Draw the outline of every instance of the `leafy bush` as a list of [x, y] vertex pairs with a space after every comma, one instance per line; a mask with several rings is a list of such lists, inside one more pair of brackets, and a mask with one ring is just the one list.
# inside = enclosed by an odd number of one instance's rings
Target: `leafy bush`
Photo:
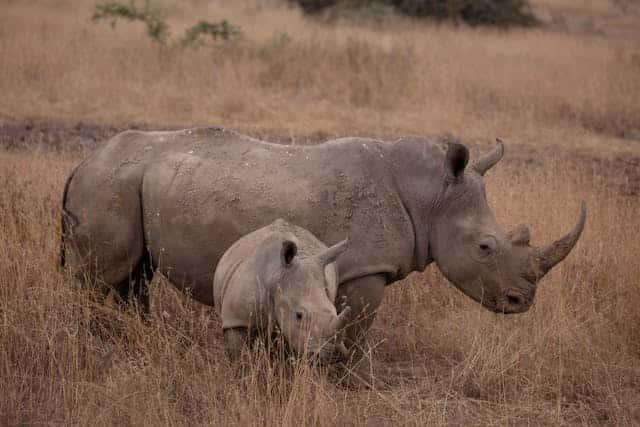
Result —
[[122, 19], [130, 21], [139, 21], [145, 23], [149, 37], [159, 43], [164, 44], [168, 37], [168, 25], [149, 7], [149, 3], [145, 2], [144, 10], [139, 10], [133, 0], [128, 4], [119, 3], [115, 1], [100, 3], [95, 6], [95, 11], [91, 19], [97, 21], [107, 19], [111, 20], [111, 26], [115, 27], [117, 20]]
[[[159, 13], [150, 6], [149, 0], [144, 1], [144, 9], [139, 9], [136, 5], [135, 0], [131, 0], [130, 3], [126, 4], [116, 1], [109, 1], [100, 3], [95, 6], [95, 11], [92, 17], [93, 21], [106, 20], [110, 20], [113, 28], [119, 19], [143, 22], [146, 26], [148, 36], [156, 42], [162, 45], [166, 45], [169, 35], [169, 25], [160, 17]], [[225, 20], [216, 23], [212, 23], [201, 19], [197, 24], [187, 29], [181, 43], [184, 46], [195, 44], [203, 35], [215, 40], [219, 39], [228, 40], [233, 37], [240, 34], [240, 29], [230, 24]]]
[[219, 39], [228, 40], [239, 33], [239, 29], [231, 25], [225, 20], [221, 21], [218, 23], [212, 23], [202, 20], [195, 25], [187, 29], [183, 41], [183, 45], [188, 45], [193, 44], [201, 38], [200, 36], [208, 36], [212, 39], [215, 40]]
[[380, 10], [380, 6], [390, 6], [400, 13], [408, 16], [420, 18], [428, 18], [438, 20], [451, 20], [455, 22], [465, 22], [470, 25], [493, 25], [497, 26], [530, 25], [536, 22], [527, 0], [290, 0], [293, 2], [299, 4], [305, 13], [316, 14], [334, 9], [355, 8], [365, 11], [372, 9]]

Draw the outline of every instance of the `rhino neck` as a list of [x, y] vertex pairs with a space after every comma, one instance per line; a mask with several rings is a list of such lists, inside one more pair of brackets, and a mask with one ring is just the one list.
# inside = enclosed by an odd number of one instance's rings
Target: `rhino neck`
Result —
[[414, 245], [412, 267], [413, 271], [423, 271], [433, 260], [430, 249], [430, 233], [432, 220], [444, 187], [444, 173], [443, 168], [445, 153], [444, 144], [417, 137], [402, 137], [392, 145], [391, 167], [398, 194], [412, 223], [414, 234]]

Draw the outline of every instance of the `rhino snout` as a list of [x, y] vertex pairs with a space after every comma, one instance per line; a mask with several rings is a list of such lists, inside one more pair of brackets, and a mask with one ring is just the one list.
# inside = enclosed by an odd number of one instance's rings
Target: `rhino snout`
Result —
[[319, 349], [311, 354], [310, 357], [314, 360], [322, 364], [328, 364], [335, 363], [346, 360], [349, 356], [349, 352], [344, 344], [343, 340], [337, 337], [333, 337], [325, 342]]
[[349, 352], [344, 343], [344, 328], [351, 311], [350, 307], [345, 307], [340, 315], [332, 315], [333, 319], [329, 322], [328, 327], [325, 327], [324, 338], [319, 340], [310, 336], [309, 345], [311, 348], [310, 357], [320, 363], [334, 363], [345, 360], [349, 357]]

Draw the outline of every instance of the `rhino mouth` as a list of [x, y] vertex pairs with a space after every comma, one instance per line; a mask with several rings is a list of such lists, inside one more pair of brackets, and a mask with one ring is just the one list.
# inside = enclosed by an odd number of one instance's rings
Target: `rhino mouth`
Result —
[[[479, 294], [466, 294], [472, 299], [479, 303], [488, 310], [497, 314], [514, 314], [526, 312], [531, 306], [533, 302], [533, 294], [513, 287], [505, 289], [496, 295], [486, 290], [483, 280], [479, 278], [476, 283], [481, 292]], [[530, 289], [535, 289], [535, 283], [525, 277], [521, 277], [523, 282], [521, 288]]]
[[[533, 302], [533, 294], [513, 289], [507, 289], [500, 298], [495, 299], [494, 308], [495, 313], [510, 314], [524, 313], [530, 308]], [[522, 279], [526, 282], [526, 287], [530, 289], [535, 289], [535, 283], [525, 278]]]
[[349, 353], [346, 347], [342, 341], [335, 343], [333, 339], [328, 341], [317, 351], [313, 352], [310, 356], [310, 360], [319, 365], [326, 365], [333, 364], [345, 361], [349, 357]]

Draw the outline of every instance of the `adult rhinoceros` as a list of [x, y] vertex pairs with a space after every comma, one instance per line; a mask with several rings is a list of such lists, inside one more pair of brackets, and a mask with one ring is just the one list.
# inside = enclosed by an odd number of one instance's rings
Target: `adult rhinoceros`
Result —
[[80, 267], [79, 277], [91, 277], [124, 297], [131, 291], [147, 309], [148, 301], [143, 278], [157, 268], [178, 288], [190, 291], [195, 300], [212, 306], [212, 285], [214, 270], [223, 253], [239, 238], [280, 218], [307, 229], [329, 246], [348, 237], [351, 247], [337, 260], [340, 274], [339, 301], [344, 295], [353, 312], [345, 343], [355, 349], [359, 333], [367, 330], [383, 297], [384, 287], [435, 261], [442, 272], [457, 288], [493, 312], [522, 313], [531, 306], [539, 279], [571, 251], [583, 229], [587, 212], [583, 203], [576, 226], [563, 238], [543, 248], [529, 247], [529, 231], [522, 225], [508, 235], [501, 230], [488, 206], [482, 177], [503, 155], [502, 142], [468, 168], [468, 148], [456, 142], [409, 137], [388, 143], [366, 138], [343, 138], [311, 146], [280, 145], [261, 141], [218, 127], [156, 132], [128, 131], [117, 135], [82, 162], [67, 179], [63, 203], [63, 260], [66, 245], [74, 264]]

